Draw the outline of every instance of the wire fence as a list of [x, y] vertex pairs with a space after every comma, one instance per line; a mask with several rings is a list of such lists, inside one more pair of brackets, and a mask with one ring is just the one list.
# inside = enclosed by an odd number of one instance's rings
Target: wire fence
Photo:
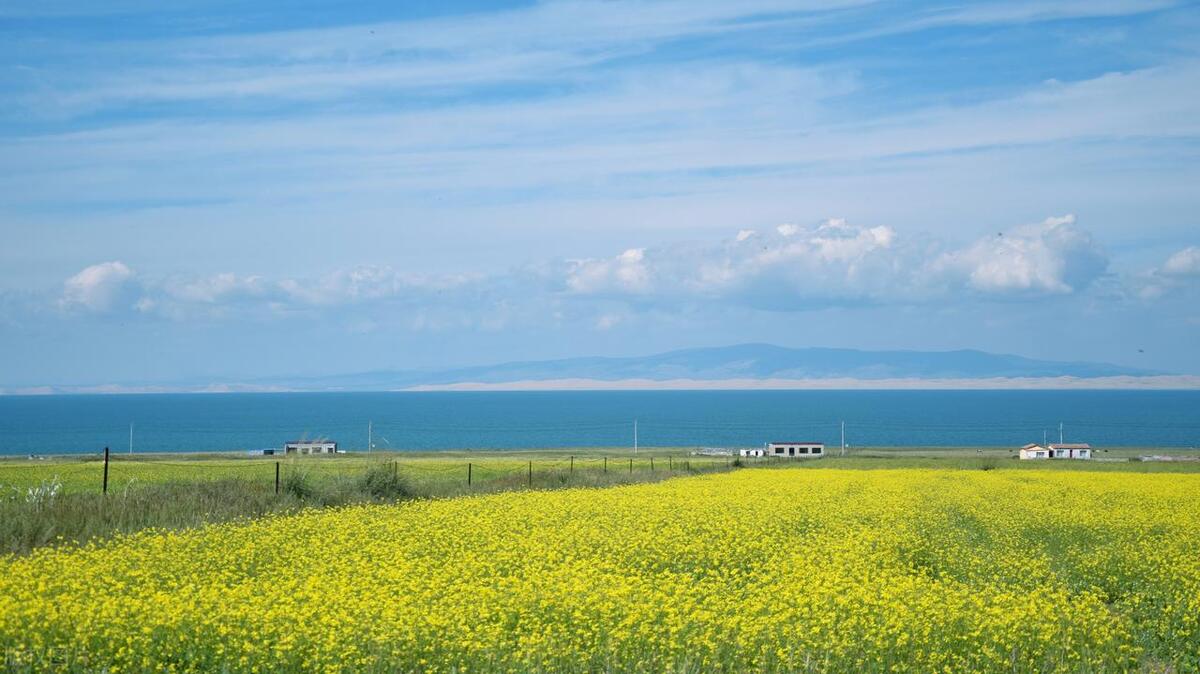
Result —
[[277, 459], [268, 457], [258, 458], [177, 460], [135, 458], [109, 451], [106, 447], [101, 461], [80, 463], [72, 474], [74, 480], [90, 481], [88, 473], [94, 472], [96, 483], [102, 493], [140, 483], [189, 482], [208, 480], [241, 480], [283, 493], [289, 476], [300, 476], [306, 479], [331, 482], [360, 479], [372, 471], [382, 471], [422, 484], [437, 484], [450, 487], [481, 488], [489, 486], [524, 487], [555, 486], [592, 483], [601, 478], [652, 478], [728, 470], [740, 464], [734, 456], [574, 456], [547, 458], [511, 458], [501, 457], [457, 458], [402, 457], [372, 458], [368, 455], [294, 456]]

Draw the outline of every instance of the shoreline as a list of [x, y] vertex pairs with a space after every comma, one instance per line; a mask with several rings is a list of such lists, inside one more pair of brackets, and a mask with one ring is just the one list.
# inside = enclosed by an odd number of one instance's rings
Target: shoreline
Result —
[[0, 396], [223, 394], [250, 393], [371, 393], [573, 391], [748, 391], [771, 390], [789, 391], [922, 390], [1172, 390], [1184, 391], [1200, 390], [1200, 375], [1156, 375], [1150, 376], [1074, 377], [910, 378], [865, 379], [848, 377], [818, 378], [763, 378], [701, 379], [685, 378], [663, 379], [636, 378], [612, 380], [583, 378], [529, 379], [498, 382], [459, 382], [390, 388], [316, 387], [231, 383], [188, 386], [150, 385], [115, 385], [0, 387]]
[[[331, 461], [364, 459], [373, 457], [425, 459], [473, 458], [477, 459], [583, 455], [618, 457], [685, 455], [701, 457], [727, 456], [712, 450], [729, 450], [734, 452], [744, 447], [654, 446], [641, 446], [636, 453], [629, 447], [596, 446], [590, 447], [412, 449], [349, 450], [333, 455], [265, 455], [243, 450], [152, 451], [134, 453], [110, 452], [113, 461], [218, 461], [222, 460], [251, 461]], [[827, 458], [889, 459], [954, 458], [1015, 455], [1018, 448], [992, 445], [969, 446], [965, 445], [936, 446], [922, 445], [900, 446], [848, 446], [846, 457], [837, 456], [838, 447], [829, 445]], [[1185, 454], [1191, 456], [1200, 455], [1200, 447], [1186, 446], [1109, 445], [1095, 448], [1105, 453], [1110, 450], [1120, 456]], [[103, 451], [74, 453], [32, 454], [0, 454], [0, 462], [73, 461], [103, 461]]]

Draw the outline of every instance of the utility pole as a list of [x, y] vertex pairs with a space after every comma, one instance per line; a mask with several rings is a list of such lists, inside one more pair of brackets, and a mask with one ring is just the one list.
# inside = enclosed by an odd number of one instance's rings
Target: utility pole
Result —
[[635, 417], [634, 424], [634, 453], [636, 454], [638, 451], [638, 421]]
[[1063, 424], [1060, 420], [1059, 428], [1060, 434], [1060, 445], [1065, 443], [1064, 442], [1063, 429]]
[[1047, 432], [1044, 428], [1043, 431], [1043, 441], [1042, 445], [1044, 448], [1047, 444]]
[[129, 453], [132, 454], [133, 452], [133, 443], [134, 427], [134, 423], [132, 422], [130, 423], [129, 444]]
[[846, 443], [845, 442], [845, 424], [844, 419], [841, 423], [841, 456], [845, 456]]

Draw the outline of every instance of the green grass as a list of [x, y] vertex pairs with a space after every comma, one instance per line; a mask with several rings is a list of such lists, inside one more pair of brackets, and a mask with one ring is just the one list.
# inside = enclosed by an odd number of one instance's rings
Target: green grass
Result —
[[[110, 456], [107, 494], [102, 493], [104, 462], [97, 457], [59, 457], [47, 460], [0, 460], [0, 553], [22, 554], [41, 546], [73, 543], [151, 528], [181, 528], [354, 503], [387, 502], [412, 498], [434, 498], [532, 488], [596, 487], [654, 481], [692, 472], [726, 470], [730, 462], [723, 458], [696, 457], [669, 450], [653, 450], [620, 457], [615, 450], [594, 450], [575, 454], [560, 451], [465, 453], [394, 453], [297, 457], [235, 457], [215, 455]], [[277, 464], [280, 476], [277, 494], [275, 478]]]
[[[36, 547], [78, 542], [151, 528], [184, 528], [244, 518], [249, 519], [308, 508], [415, 498], [434, 498], [532, 488], [597, 487], [659, 480], [689, 472], [726, 470], [732, 459], [691, 455], [685, 448], [652, 448], [633, 455], [627, 447], [522, 451], [385, 452], [305, 457], [253, 457], [217, 454], [110, 456], [108, 494], [102, 494], [103, 460], [96, 456], [0, 460], [0, 553], [24, 553]], [[1098, 454], [1117, 461], [1018, 461], [1008, 448], [960, 449], [926, 448], [853, 449], [844, 458], [833, 448], [830, 456], [816, 461], [742, 460], [735, 463], [754, 468], [797, 466], [817, 471], [830, 468], [871, 469], [904, 467], [961, 470], [1200, 472], [1200, 462], [1154, 463], [1127, 460], [1146, 453], [1197, 454], [1183, 450], [1123, 449]], [[275, 493], [276, 464], [280, 472], [280, 491]]]

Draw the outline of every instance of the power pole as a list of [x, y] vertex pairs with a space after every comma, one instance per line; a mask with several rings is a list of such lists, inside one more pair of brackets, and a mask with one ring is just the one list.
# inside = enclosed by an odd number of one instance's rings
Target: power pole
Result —
[[1060, 445], [1065, 443], [1064, 442], [1063, 429], [1063, 424], [1060, 420], [1059, 428], [1060, 434]]

